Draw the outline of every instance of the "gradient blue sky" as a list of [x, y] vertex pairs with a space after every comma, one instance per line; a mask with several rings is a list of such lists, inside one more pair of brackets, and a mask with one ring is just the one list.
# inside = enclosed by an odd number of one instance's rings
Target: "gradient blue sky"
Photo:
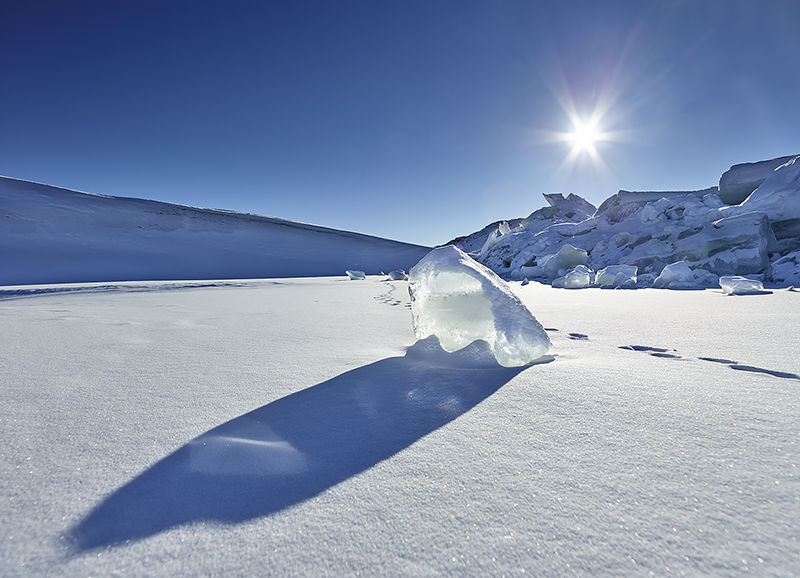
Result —
[[[86, 191], [264, 214], [431, 245], [477, 229], [494, 220], [524, 216], [544, 205], [541, 192], [575, 192], [596, 204], [620, 190], [684, 190], [711, 187], [731, 164], [800, 153], [800, 2], [760, 0], [629, 1], [357, 1], [12, 0], [0, 3], [0, 174]], [[609, 140], [597, 144], [597, 158], [585, 153], [569, 159], [570, 145], [556, 137], [573, 129], [569, 113], [585, 118], [603, 112], [598, 124]]]

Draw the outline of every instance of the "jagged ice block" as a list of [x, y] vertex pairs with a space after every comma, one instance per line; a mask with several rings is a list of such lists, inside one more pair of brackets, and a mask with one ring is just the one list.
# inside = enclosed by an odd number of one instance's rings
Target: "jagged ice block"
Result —
[[412, 316], [415, 334], [419, 341], [434, 335], [439, 339], [442, 348], [448, 352], [455, 352], [478, 340], [487, 342], [499, 365], [510, 367], [527, 365], [548, 353], [551, 347], [550, 340], [543, 328], [528, 309], [510, 289], [507, 284], [488, 268], [482, 265], [454, 246], [446, 246], [432, 251], [410, 270], [409, 277], [409, 290], [412, 301]]

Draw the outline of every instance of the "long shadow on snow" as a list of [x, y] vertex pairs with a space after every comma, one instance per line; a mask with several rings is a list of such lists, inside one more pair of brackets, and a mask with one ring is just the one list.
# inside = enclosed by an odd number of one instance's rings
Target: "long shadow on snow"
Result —
[[406, 357], [389, 358], [345, 373], [327, 381], [275, 401], [221, 425], [199, 436], [110, 495], [69, 532], [74, 553], [145, 537], [182, 524], [205, 519], [235, 523], [274, 513], [306, 500], [388, 458], [477, 405], [518, 374], [524, 368], [467, 368], [434, 366]]

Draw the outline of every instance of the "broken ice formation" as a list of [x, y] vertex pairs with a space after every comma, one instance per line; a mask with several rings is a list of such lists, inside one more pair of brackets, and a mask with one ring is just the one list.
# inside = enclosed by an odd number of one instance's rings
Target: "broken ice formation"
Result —
[[723, 276], [719, 278], [720, 286], [726, 294], [733, 295], [737, 295], [756, 294], [764, 291], [763, 285], [760, 281], [740, 276]]
[[394, 270], [389, 272], [388, 276], [390, 280], [407, 280], [408, 278], [404, 271], [402, 270]]
[[547, 354], [551, 346], [550, 340], [543, 328], [527, 308], [498, 276], [454, 246], [446, 246], [432, 251], [410, 270], [409, 275], [413, 325], [417, 339], [422, 340], [435, 335], [445, 351], [452, 353], [470, 345], [477, 340], [485, 341], [499, 364], [507, 367], [524, 366]]
[[[800, 285], [800, 268], [796, 255], [800, 250], [800, 156], [794, 155], [756, 163], [734, 166], [720, 178], [719, 186], [700, 190], [663, 192], [620, 191], [607, 199], [594, 211], [592, 205], [575, 195], [545, 194], [549, 206], [538, 210], [525, 219], [512, 219], [500, 230], [498, 222], [466, 237], [459, 237], [476, 253], [483, 247], [478, 260], [503, 278], [521, 281], [526, 278], [567, 286], [567, 277], [571, 272], [569, 286], [580, 286], [585, 281], [576, 267], [583, 265], [598, 272], [611, 266], [630, 266], [638, 271], [627, 279], [599, 275], [592, 285], [637, 287], [649, 286], [660, 277], [657, 286], [675, 288], [717, 286], [719, 276], [751, 276], [761, 274], [767, 282]], [[682, 262], [694, 273], [693, 278], [671, 279], [672, 271], [661, 277], [666, 265]]]
[[350, 280], [362, 280], [366, 279], [366, 275], [365, 272], [361, 271], [353, 270], [346, 270], [346, 274], [349, 276]]

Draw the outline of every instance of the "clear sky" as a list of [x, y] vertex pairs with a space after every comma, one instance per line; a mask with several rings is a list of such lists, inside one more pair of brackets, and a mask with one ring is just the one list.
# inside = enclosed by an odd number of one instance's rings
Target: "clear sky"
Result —
[[[800, 2], [795, 0], [587, 1], [354, 0], [292, 1], [118, 0], [15, 0], [0, 2], [0, 174], [86, 191], [264, 214], [425, 244], [436, 244], [473, 231], [494, 220], [526, 216], [544, 204], [541, 192], [575, 192], [596, 205], [618, 190], [684, 190], [711, 187], [731, 164], [800, 153]], [[576, 124], [589, 134], [584, 148], [575, 146]]]

